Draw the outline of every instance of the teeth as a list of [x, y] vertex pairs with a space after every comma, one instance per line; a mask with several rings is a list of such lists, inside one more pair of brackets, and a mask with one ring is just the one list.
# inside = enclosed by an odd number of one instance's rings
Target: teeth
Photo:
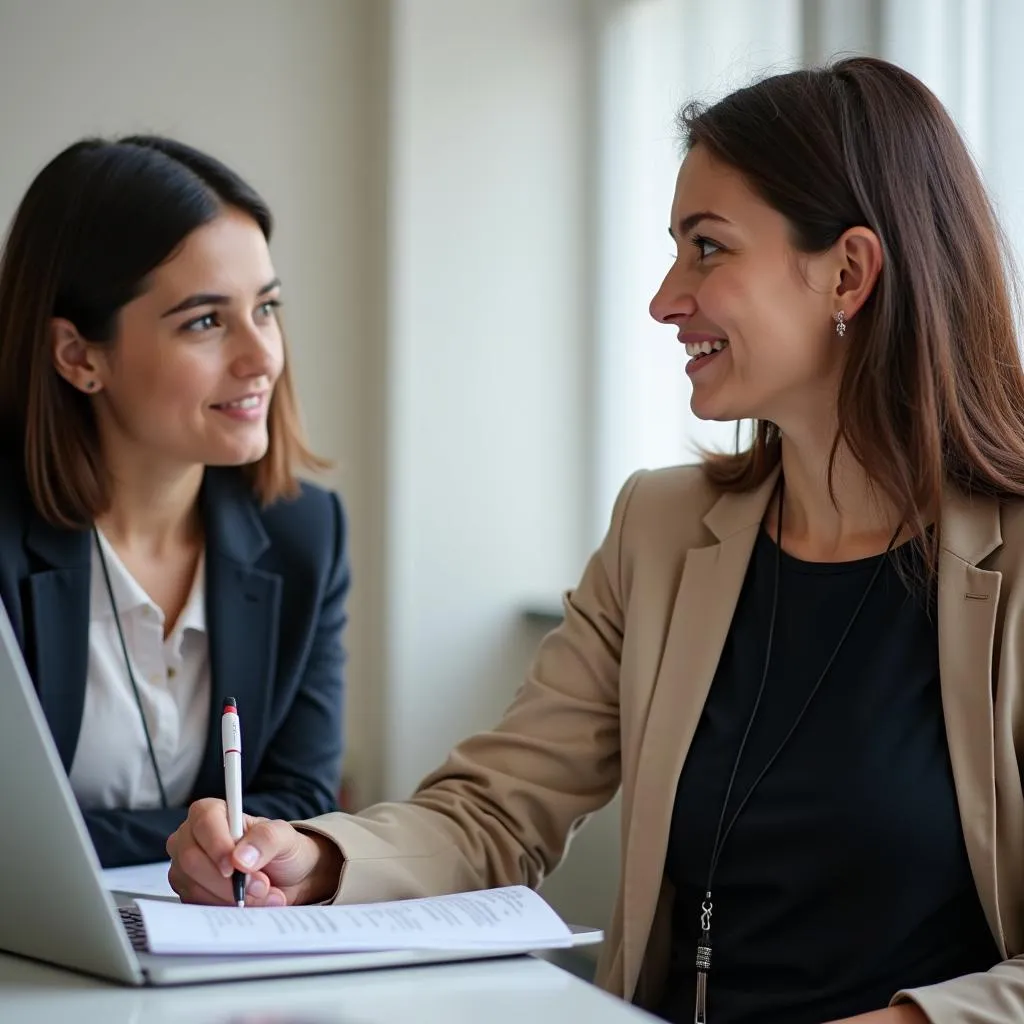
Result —
[[260, 396], [250, 396], [236, 401], [223, 404], [222, 408], [239, 409], [249, 409], [257, 407], [261, 401]]
[[714, 341], [709, 341], [686, 343], [685, 348], [688, 356], [693, 357], [700, 355], [707, 355], [721, 350], [727, 346], [728, 342], [722, 339], [717, 339]]

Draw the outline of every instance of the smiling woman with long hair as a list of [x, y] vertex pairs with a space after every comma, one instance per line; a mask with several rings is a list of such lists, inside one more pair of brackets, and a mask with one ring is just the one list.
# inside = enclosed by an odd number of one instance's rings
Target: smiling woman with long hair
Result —
[[112, 141], [86, 139], [65, 149], [37, 175], [15, 215], [0, 265], [0, 592], [102, 864], [109, 866], [163, 860], [166, 837], [184, 820], [189, 802], [223, 792], [218, 716], [225, 696], [236, 697], [245, 729], [243, 773], [249, 813], [293, 819], [334, 809], [340, 770], [343, 694], [341, 633], [348, 585], [345, 520], [337, 497], [296, 479], [295, 470], [324, 466], [304, 445], [278, 314], [282, 288], [268, 248], [272, 222], [267, 204], [236, 173], [206, 154], [163, 137], [135, 137]]
[[606, 539], [565, 601], [565, 622], [546, 638], [522, 690], [497, 728], [461, 743], [408, 801], [301, 823], [253, 822], [240, 844], [231, 842], [221, 801], [199, 801], [170, 842], [172, 882], [185, 900], [228, 903], [231, 864], [252, 873], [253, 902], [350, 901], [543, 881], [583, 819], [622, 790], [623, 873], [596, 980], [671, 1021], [719, 1024], [816, 1024], [848, 1018], [864, 1024], [1015, 1024], [1024, 1018], [1024, 383], [996, 222], [968, 151], [938, 100], [912, 75], [884, 61], [859, 58], [767, 79], [681, 117], [686, 148], [668, 223], [678, 252], [650, 306], [686, 348], [695, 414], [715, 420], [753, 420], [754, 443], [735, 455], [633, 476], [620, 494]]

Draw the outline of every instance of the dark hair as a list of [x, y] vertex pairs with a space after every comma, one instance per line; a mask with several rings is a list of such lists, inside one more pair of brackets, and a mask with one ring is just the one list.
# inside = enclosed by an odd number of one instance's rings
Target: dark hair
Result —
[[[74, 143], [49, 162], [31, 184], [14, 217], [0, 261], [0, 435], [5, 442], [24, 448], [25, 470], [32, 498], [41, 515], [56, 526], [84, 527], [109, 506], [109, 481], [103, 462], [90, 400], [60, 377], [52, 361], [51, 319], [66, 318], [91, 343], [110, 343], [116, 338], [119, 309], [143, 292], [149, 274], [177, 252], [188, 235], [230, 206], [251, 216], [269, 242], [273, 221], [266, 203], [248, 184], [221, 162], [181, 142], [154, 136], [132, 136], [113, 141], [91, 138]], [[268, 411], [269, 449], [261, 460], [243, 468], [256, 494], [264, 503], [297, 493], [294, 465], [317, 469], [327, 465], [310, 453], [303, 435], [286, 359]]]
[[[838, 398], [839, 435], [833, 445], [829, 476], [841, 439], [879, 487], [920, 532], [926, 511], [938, 512], [943, 483], [1004, 498], [1024, 496], [1024, 374], [1016, 342], [1006, 263], [1006, 247], [975, 165], [951, 118], [934, 95], [910, 73], [879, 59], [856, 57], [826, 67], [777, 75], [735, 92], [706, 109], [691, 105], [681, 112], [679, 122], [687, 148], [697, 145], [740, 172], [753, 189], [789, 222], [795, 247], [806, 254], [825, 251], [851, 226], [867, 226], [877, 234], [883, 249], [883, 268], [873, 293], [849, 325], [847, 355]], [[780, 435], [774, 424], [756, 421], [752, 446], [736, 455], [707, 455], [704, 468], [714, 483], [726, 490], [748, 490], [765, 480], [780, 459]]]

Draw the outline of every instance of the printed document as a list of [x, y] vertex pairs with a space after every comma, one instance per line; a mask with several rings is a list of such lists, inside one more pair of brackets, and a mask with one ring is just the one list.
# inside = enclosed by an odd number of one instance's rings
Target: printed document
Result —
[[572, 945], [572, 932], [549, 905], [530, 888], [517, 886], [435, 897], [370, 904], [265, 908], [210, 907], [141, 899], [136, 901], [144, 922], [149, 952], [157, 954], [231, 954], [330, 953], [402, 949], [491, 950], [564, 947]]

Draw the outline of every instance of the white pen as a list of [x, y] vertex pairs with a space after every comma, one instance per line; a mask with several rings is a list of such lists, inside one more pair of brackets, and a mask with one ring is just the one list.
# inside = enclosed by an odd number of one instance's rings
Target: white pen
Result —
[[[222, 711], [222, 746], [226, 801], [230, 834], [236, 842], [243, 837], [241, 733], [236, 699], [225, 698]], [[246, 878], [243, 872], [236, 870], [232, 872], [233, 894], [238, 907], [244, 907]]]

